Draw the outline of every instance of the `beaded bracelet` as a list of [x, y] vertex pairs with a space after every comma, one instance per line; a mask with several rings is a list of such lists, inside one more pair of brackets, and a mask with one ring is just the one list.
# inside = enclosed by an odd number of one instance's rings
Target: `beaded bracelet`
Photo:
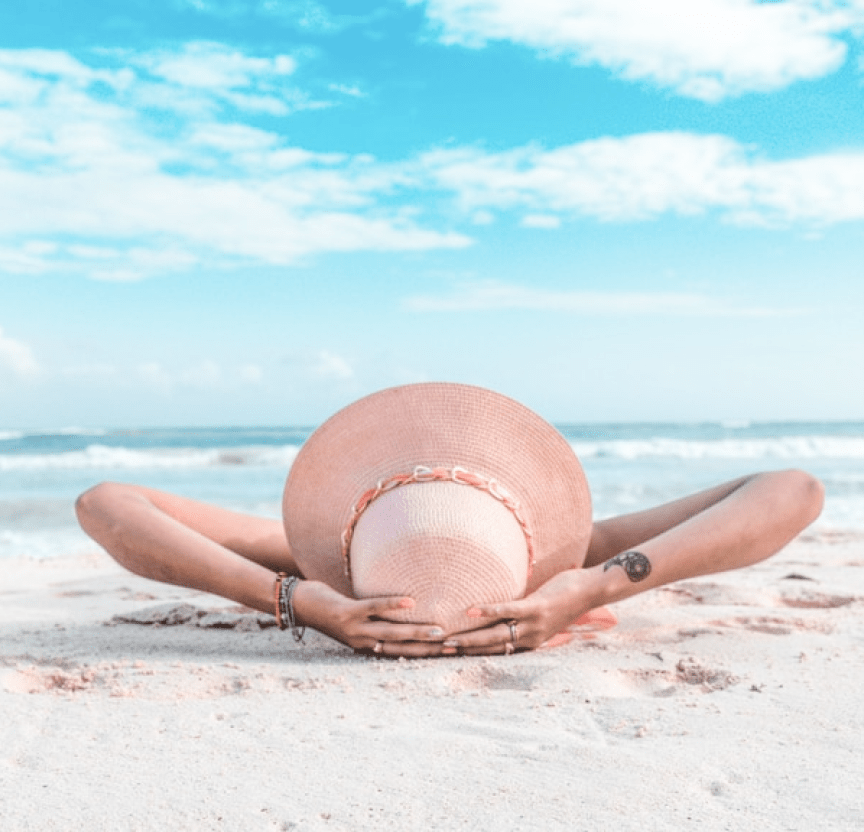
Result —
[[286, 626], [283, 621], [280, 603], [281, 583], [288, 577], [286, 572], [279, 572], [275, 580], [274, 587], [274, 601], [276, 622], [280, 630], [284, 630]]
[[277, 624], [281, 630], [290, 629], [295, 642], [301, 643], [305, 633], [305, 626], [298, 626], [293, 605], [293, 596], [300, 579], [296, 576], [289, 576], [283, 572], [277, 575], [274, 589]]

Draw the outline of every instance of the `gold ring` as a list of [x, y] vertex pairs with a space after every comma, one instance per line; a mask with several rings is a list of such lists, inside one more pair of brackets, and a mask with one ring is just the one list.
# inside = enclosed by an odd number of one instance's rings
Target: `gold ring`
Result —
[[383, 642], [377, 640], [373, 648], [373, 653], [378, 654], [382, 653], [383, 649]]

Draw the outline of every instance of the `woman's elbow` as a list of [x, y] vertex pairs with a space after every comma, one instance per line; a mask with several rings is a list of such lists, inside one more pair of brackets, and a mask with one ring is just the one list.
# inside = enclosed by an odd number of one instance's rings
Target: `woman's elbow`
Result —
[[803, 470], [795, 469], [783, 472], [790, 495], [794, 500], [796, 514], [800, 519], [802, 529], [809, 525], [817, 519], [823, 509], [824, 503], [825, 491], [823, 483], [817, 478]]
[[121, 484], [105, 481], [87, 490], [78, 497], [75, 504], [76, 515], [81, 526], [90, 536], [95, 537], [101, 527], [105, 526], [111, 515], [111, 507], [125, 487]]

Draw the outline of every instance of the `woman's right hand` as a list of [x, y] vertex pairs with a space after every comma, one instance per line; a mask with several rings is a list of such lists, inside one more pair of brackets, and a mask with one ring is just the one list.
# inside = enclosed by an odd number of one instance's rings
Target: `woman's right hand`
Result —
[[440, 655], [445, 632], [435, 625], [391, 622], [380, 618], [388, 613], [411, 608], [414, 604], [413, 599], [402, 596], [396, 596], [357, 600], [346, 597], [323, 582], [302, 579], [294, 591], [293, 604], [298, 622], [315, 629], [358, 651], [382, 654], [419, 656]]

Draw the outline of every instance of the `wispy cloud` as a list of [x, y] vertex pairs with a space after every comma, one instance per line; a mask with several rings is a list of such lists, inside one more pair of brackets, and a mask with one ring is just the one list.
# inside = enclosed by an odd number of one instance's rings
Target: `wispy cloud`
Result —
[[363, 156], [312, 153], [287, 145], [279, 135], [243, 122], [244, 113], [289, 111], [290, 93], [278, 85], [295, 70], [292, 58], [255, 58], [212, 44], [192, 44], [178, 51], [108, 56], [116, 65], [94, 68], [63, 52], [0, 50], [0, 267], [20, 274], [62, 269], [110, 280], [128, 280], [202, 264], [221, 267], [241, 262], [290, 263], [319, 251], [408, 250], [468, 245], [467, 236], [422, 227], [408, 211], [383, 205], [405, 174]]
[[0, 327], [0, 370], [4, 369], [21, 378], [33, 378], [39, 375], [41, 371], [40, 365], [36, 360], [30, 347], [26, 344], [20, 341], [4, 335]]
[[364, 98], [366, 95], [358, 86], [335, 83], [328, 84], [328, 89], [346, 96], [357, 98]]
[[471, 234], [506, 211], [528, 228], [552, 230], [569, 220], [585, 217], [608, 221], [643, 221], [665, 216], [714, 212], [728, 222], [750, 225], [823, 227], [834, 223], [864, 220], [864, 152], [846, 152], [775, 161], [724, 136], [673, 132], [600, 139], [549, 149], [529, 145], [491, 154], [480, 147], [445, 148], [387, 164], [363, 154], [318, 153], [289, 145], [278, 132], [262, 128], [257, 119], [266, 100], [290, 110], [296, 65], [288, 55], [261, 58], [212, 44], [190, 44], [174, 52], [113, 53], [94, 66], [62, 52], [0, 50], [0, 270], [10, 274], [69, 272], [103, 280], [126, 281], [195, 268], [223, 269], [252, 264], [288, 265], [322, 252], [427, 250], [468, 246], [472, 238], [453, 227], [460, 221]]
[[864, 219], [864, 152], [835, 153], [780, 161], [766, 159], [754, 150], [723, 136], [670, 132], [594, 140], [547, 150], [530, 146], [499, 153], [467, 148], [436, 151], [422, 156], [422, 166], [433, 185], [453, 193], [469, 217], [479, 210], [524, 211], [524, 225], [539, 225], [551, 227], [554, 214], [594, 217], [606, 221], [646, 220], [668, 214], [695, 215], [714, 209], [730, 222], [746, 225], [788, 225], [798, 223], [817, 226]]
[[494, 281], [480, 281], [460, 284], [446, 295], [419, 295], [406, 298], [402, 304], [405, 309], [418, 312], [469, 312], [505, 310], [550, 311], [581, 315], [603, 316], [658, 315], [685, 316], [766, 316], [795, 314], [795, 310], [774, 309], [739, 306], [722, 299], [701, 294], [672, 292], [607, 292], [560, 290], [521, 286]]
[[630, 0], [538, 0], [529, 4], [521, 0], [405, 0], [410, 5], [424, 2], [428, 17], [445, 43], [477, 47], [496, 40], [507, 40], [534, 48], [548, 55], [564, 55], [577, 64], [599, 64], [627, 79], [649, 82], [691, 98], [713, 101], [747, 92], [762, 92], [782, 88], [796, 81], [821, 77], [836, 70], [844, 61], [848, 52], [845, 40], [864, 20], [864, 6], [855, 0], [791, 0], [787, 2], [760, 2], [756, 0], [656, 0], [650, 3], [635, 3]]
[[381, 15], [383, 10], [367, 15], [334, 14], [321, 3], [316, 0], [179, 0], [182, 4], [201, 13], [226, 18], [255, 17], [266, 17], [303, 32], [318, 34], [336, 34], [354, 26]]
[[137, 369], [137, 374], [140, 380], [146, 385], [163, 394], [169, 393], [173, 385], [174, 381], [171, 375], [159, 362], [153, 361], [149, 361], [140, 363]]
[[556, 229], [560, 227], [561, 223], [560, 217], [554, 215], [544, 214], [528, 214], [523, 217], [521, 223], [524, 227], [531, 228]]
[[[198, 110], [226, 104], [240, 111], [280, 116], [299, 110], [325, 107], [327, 102], [313, 100], [302, 90], [287, 81], [297, 68], [297, 61], [289, 55], [266, 57], [250, 56], [221, 43], [199, 42], [187, 43], [180, 51], [164, 50], [125, 55], [130, 65], [139, 70], [138, 87], [134, 92], [139, 102], [162, 109], [176, 103], [177, 108], [191, 105]], [[146, 82], [148, 76], [154, 80], [149, 86]]]
[[346, 381], [354, 377], [354, 370], [349, 361], [342, 356], [330, 351], [322, 350], [316, 356], [311, 366], [312, 376], [322, 379]]
[[238, 377], [244, 384], [256, 385], [262, 382], [264, 375], [262, 368], [256, 364], [249, 363], [241, 366], [238, 370]]
[[256, 385], [261, 383], [264, 373], [260, 366], [249, 363], [226, 368], [215, 360], [209, 358], [189, 363], [171, 363], [167, 366], [163, 362], [150, 360], [139, 363], [131, 372], [123, 371], [124, 381], [131, 376], [137, 376], [137, 380], [156, 392], [166, 395], [186, 391], [202, 392], [224, 390], [236, 390], [239, 385]]

